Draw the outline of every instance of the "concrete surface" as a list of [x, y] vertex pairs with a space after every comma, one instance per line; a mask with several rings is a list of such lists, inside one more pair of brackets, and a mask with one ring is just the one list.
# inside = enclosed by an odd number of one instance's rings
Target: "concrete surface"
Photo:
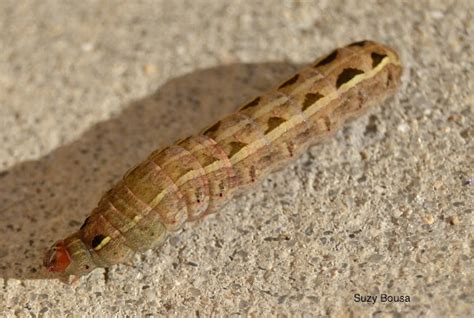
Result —
[[[27, 1], [1, 0], [0, 7], [0, 311], [2, 316], [188, 316], [322, 316], [351, 316], [398, 317], [404, 316], [467, 317], [474, 311], [472, 260], [473, 232], [473, 154], [473, 80], [474, 6], [472, 1], [212, 1]], [[44, 276], [40, 263], [44, 251], [52, 242], [78, 228], [103, 192], [129, 168], [152, 150], [194, 132], [232, 110], [237, 104], [267, 89], [291, 73], [300, 64], [308, 62], [338, 46], [366, 38], [378, 40], [399, 49], [405, 64], [404, 85], [396, 98], [346, 127], [334, 138], [309, 150], [299, 161], [265, 180], [254, 192], [234, 200], [218, 214], [184, 228], [159, 250], [137, 256], [132, 264], [100, 270], [70, 286]], [[383, 294], [410, 296], [411, 303], [381, 303], [379, 297]], [[376, 304], [355, 303], [354, 294], [379, 296]]]

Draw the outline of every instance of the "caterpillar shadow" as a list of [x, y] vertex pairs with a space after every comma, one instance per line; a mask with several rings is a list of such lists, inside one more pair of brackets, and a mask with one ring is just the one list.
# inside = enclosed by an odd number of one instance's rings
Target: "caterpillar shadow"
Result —
[[74, 142], [60, 147], [38, 160], [22, 162], [0, 173], [0, 277], [7, 279], [44, 279], [41, 263], [44, 251], [56, 240], [69, 234], [78, 229], [84, 219], [94, 207], [102, 194], [132, 166], [146, 157], [151, 151], [197, 131], [235, 109], [238, 105], [270, 88], [298, 69], [296, 65], [285, 63], [263, 63], [259, 64], [234, 64], [196, 71], [170, 80], [152, 94], [125, 106], [121, 114], [116, 117], [93, 126]]

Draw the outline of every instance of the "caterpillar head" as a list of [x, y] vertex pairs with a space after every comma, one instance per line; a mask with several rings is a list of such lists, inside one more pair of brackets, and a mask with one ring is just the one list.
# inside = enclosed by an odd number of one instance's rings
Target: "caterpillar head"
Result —
[[63, 272], [67, 269], [71, 262], [71, 258], [63, 240], [60, 240], [50, 247], [50, 248], [46, 253], [43, 260], [43, 264], [49, 272]]
[[93, 261], [89, 251], [87, 248], [76, 234], [75, 234], [63, 240], [60, 240], [53, 244], [45, 254], [43, 261], [43, 266], [50, 272], [61, 274], [62, 278], [69, 279], [71, 275], [73, 278], [82, 276], [87, 274], [98, 266]]

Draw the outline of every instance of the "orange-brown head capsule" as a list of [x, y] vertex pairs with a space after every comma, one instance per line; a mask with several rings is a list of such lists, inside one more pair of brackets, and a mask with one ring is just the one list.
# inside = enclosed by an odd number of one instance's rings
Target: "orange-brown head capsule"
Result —
[[53, 245], [46, 253], [43, 262], [43, 264], [49, 272], [61, 272], [59, 273], [65, 272], [67, 268], [71, 262], [71, 258], [67, 250], [63, 240], [60, 240]]
[[63, 278], [69, 278], [69, 276], [77, 277], [86, 275], [98, 266], [92, 258], [91, 252], [81, 240], [78, 234], [76, 233], [67, 238], [56, 242], [46, 253], [43, 260], [43, 264], [48, 271], [55, 273], [62, 274]]

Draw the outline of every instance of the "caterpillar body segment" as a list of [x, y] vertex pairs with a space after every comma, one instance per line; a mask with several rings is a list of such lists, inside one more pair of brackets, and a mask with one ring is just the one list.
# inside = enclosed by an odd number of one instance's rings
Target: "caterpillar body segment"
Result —
[[135, 253], [159, 246], [166, 238], [169, 233], [181, 228], [184, 222], [198, 219], [215, 212], [238, 191], [243, 191], [262, 180], [266, 175], [295, 159], [311, 145], [339, 129], [343, 124], [393, 95], [400, 84], [402, 67], [397, 53], [386, 46], [370, 41], [360, 41], [335, 50], [306, 67], [267, 93], [252, 99], [231, 114], [202, 131], [175, 144], [154, 152], [145, 160], [125, 175], [122, 180], [103, 196], [98, 205], [77, 232], [55, 243], [45, 255], [44, 264], [50, 271], [77, 276], [85, 275], [97, 267], [105, 267], [129, 260]]

